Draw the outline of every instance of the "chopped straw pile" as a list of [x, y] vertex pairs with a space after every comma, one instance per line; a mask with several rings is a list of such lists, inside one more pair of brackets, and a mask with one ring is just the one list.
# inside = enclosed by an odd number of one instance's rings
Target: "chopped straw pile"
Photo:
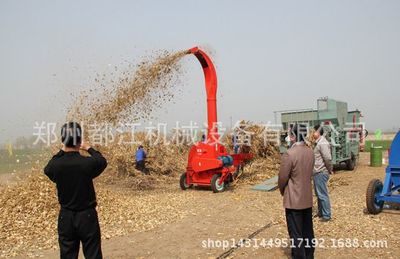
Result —
[[[254, 159], [249, 163], [245, 166], [242, 174], [239, 179], [239, 182], [242, 182], [250, 184], [260, 183], [260, 182], [270, 178], [277, 174], [279, 169], [280, 161], [280, 156], [276, 142], [267, 141], [279, 136], [271, 136], [275, 133], [265, 125], [260, 125], [249, 122], [242, 121], [240, 124], [243, 129], [251, 136], [249, 144], [250, 152], [254, 154]], [[232, 145], [229, 147], [233, 148]]]
[[[57, 248], [57, 218], [59, 206], [57, 200], [55, 186], [40, 172], [36, 172], [25, 180], [0, 191], [0, 200], [2, 207], [0, 214], [0, 257], [6, 257], [20, 255], [36, 256], [39, 250]], [[151, 229], [158, 225], [175, 221], [185, 216], [185, 200], [175, 194], [169, 192], [161, 193], [157, 192], [137, 194], [125, 190], [112, 190], [98, 183], [96, 187], [100, 223], [103, 237], [107, 239], [114, 236], [118, 236], [133, 232]]]

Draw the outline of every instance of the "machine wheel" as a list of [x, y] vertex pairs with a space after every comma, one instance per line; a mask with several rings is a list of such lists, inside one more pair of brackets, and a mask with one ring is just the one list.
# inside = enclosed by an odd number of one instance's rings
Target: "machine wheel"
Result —
[[182, 190], [185, 190], [192, 187], [192, 185], [188, 185], [186, 181], [186, 172], [182, 174], [180, 178], [180, 186]]
[[211, 186], [212, 190], [214, 193], [223, 192], [225, 189], [225, 183], [219, 184], [218, 183], [219, 180], [221, 176], [220, 174], [214, 174], [211, 180]]
[[351, 170], [350, 171], [354, 170], [354, 167], [355, 169], [357, 163], [357, 159], [356, 156], [352, 155], [351, 154], [351, 159], [347, 160], [346, 162], [346, 166], [347, 170]]
[[378, 179], [375, 179], [371, 180], [368, 186], [366, 196], [366, 203], [367, 209], [370, 214], [377, 214], [381, 212], [384, 204], [384, 201], [380, 201], [378, 202], [377, 198], [381, 193], [383, 187], [382, 182]]

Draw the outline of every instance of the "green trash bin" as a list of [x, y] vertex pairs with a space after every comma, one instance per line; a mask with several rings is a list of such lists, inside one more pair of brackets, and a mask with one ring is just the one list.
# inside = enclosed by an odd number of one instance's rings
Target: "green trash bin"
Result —
[[370, 165], [373, 167], [381, 167], [382, 165], [382, 146], [371, 146], [370, 153]]

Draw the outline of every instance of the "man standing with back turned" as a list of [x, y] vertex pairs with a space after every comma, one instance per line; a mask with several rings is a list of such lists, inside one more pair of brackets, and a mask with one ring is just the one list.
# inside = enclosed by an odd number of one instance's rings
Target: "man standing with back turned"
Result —
[[314, 155], [312, 149], [306, 146], [304, 139], [307, 133], [307, 129], [305, 125], [295, 124], [290, 131], [289, 135], [291, 146], [286, 153], [282, 155], [281, 164], [279, 174], [278, 185], [281, 195], [283, 195], [283, 205], [285, 208], [286, 219], [290, 241], [289, 243], [292, 248], [292, 258], [314, 258], [314, 248], [313, 243], [314, 235], [312, 217], [312, 207], [313, 203], [312, 196], [312, 186], [311, 181], [314, 163]]
[[[63, 143], [63, 147], [49, 162], [45, 168], [44, 171], [51, 181], [56, 183], [58, 198], [61, 207], [58, 219], [58, 229], [60, 252], [61, 259], [74, 259], [78, 257], [80, 243], [82, 241], [83, 251], [85, 258], [102, 258], [100, 229], [96, 209], [96, 197], [92, 179], [98, 176], [103, 172], [107, 165], [106, 159], [97, 151], [85, 143], [81, 143], [82, 137], [82, 130], [79, 124], [74, 122], [70, 122], [63, 125], [61, 132], [61, 138]], [[81, 156], [79, 152], [80, 149], [87, 151], [90, 155], [89, 157]]]

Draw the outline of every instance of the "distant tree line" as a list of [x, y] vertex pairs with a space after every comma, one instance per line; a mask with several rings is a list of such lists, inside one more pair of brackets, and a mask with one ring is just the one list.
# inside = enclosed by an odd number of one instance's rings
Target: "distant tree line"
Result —
[[[24, 136], [19, 136], [21, 137], [17, 137], [14, 141], [11, 142], [13, 150], [14, 149], [19, 149], [17, 150], [24, 149], [40, 149], [46, 146], [46, 143], [42, 142], [43, 141], [38, 141], [38, 143], [35, 143], [37, 136], [32, 136], [28, 137]], [[3, 142], [5, 143], [1, 143], [0, 149], [6, 149], [10, 142]]]

